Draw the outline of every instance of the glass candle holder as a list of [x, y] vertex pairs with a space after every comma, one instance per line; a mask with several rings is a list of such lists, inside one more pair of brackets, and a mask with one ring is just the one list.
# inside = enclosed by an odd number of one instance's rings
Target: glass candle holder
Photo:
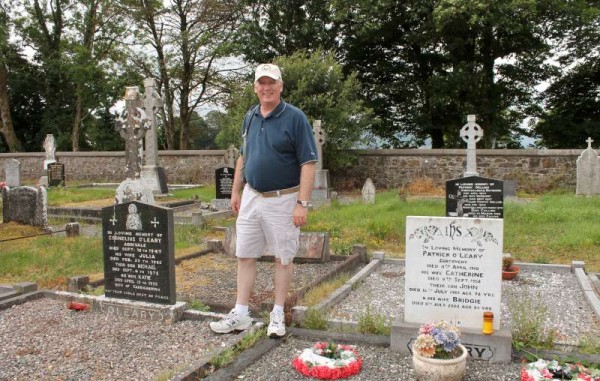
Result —
[[487, 311], [483, 313], [483, 318], [482, 333], [486, 335], [492, 335], [494, 331], [493, 326], [493, 319], [494, 317], [492, 312]]

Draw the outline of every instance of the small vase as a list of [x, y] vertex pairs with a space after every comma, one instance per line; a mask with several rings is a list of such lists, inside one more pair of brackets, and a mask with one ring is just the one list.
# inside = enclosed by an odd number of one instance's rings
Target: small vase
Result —
[[463, 353], [459, 357], [451, 359], [439, 359], [429, 358], [421, 356], [413, 349], [413, 354], [412, 358], [413, 362], [413, 369], [414, 369], [417, 381], [459, 381], [463, 379], [466, 371], [466, 359], [468, 354], [465, 347], [463, 345], [459, 345]]
[[518, 266], [512, 265], [508, 271], [506, 270], [502, 270], [502, 279], [505, 280], [511, 280], [517, 276], [520, 270], [520, 269]]

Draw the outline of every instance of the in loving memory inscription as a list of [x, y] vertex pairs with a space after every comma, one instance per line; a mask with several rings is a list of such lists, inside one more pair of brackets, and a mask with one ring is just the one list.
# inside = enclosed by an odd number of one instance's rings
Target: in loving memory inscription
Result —
[[105, 296], [165, 304], [175, 304], [176, 300], [174, 265], [174, 250], [173, 213], [171, 209], [134, 201], [103, 208], [102, 213], [104, 266], [105, 274]]

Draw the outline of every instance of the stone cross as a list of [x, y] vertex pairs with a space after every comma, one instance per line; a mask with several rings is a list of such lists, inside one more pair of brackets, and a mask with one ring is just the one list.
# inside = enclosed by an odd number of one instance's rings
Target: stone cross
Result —
[[43, 144], [43, 148], [44, 148], [46, 153], [46, 157], [44, 161], [44, 170], [47, 170], [47, 166], [48, 164], [56, 162], [55, 156], [56, 146], [55, 140], [53, 135], [51, 134], [47, 134], [45, 140]]
[[145, 135], [145, 151], [144, 162], [146, 166], [158, 166], [158, 146], [156, 122], [155, 115], [159, 108], [163, 107], [163, 103], [157, 92], [155, 91], [156, 85], [156, 81], [152, 78], [148, 78], [144, 79], [144, 90], [143, 107], [150, 125], [150, 127]]
[[591, 149], [592, 148], [591, 143], [595, 141], [590, 138], [592, 137], [587, 137], [589, 138], [585, 141], [588, 143], [588, 149]]
[[321, 120], [314, 120], [313, 132], [318, 152], [318, 160], [316, 170], [323, 170], [323, 163], [322, 146], [326, 143], [327, 135], [325, 131], [321, 126]]
[[461, 128], [460, 132], [460, 136], [467, 144], [467, 155], [466, 172], [464, 173], [464, 177], [475, 176], [479, 175], [476, 169], [476, 143], [482, 139], [483, 135], [483, 130], [480, 126], [475, 123], [476, 117], [475, 115], [467, 115], [467, 123]]
[[139, 179], [141, 169], [140, 144], [140, 140], [151, 127], [150, 121], [147, 116], [140, 98], [139, 87], [136, 86], [126, 87], [125, 97], [126, 107], [116, 119], [115, 128], [126, 142], [125, 154], [126, 156], [126, 178], [131, 179]]
[[226, 166], [231, 168], [235, 168], [235, 162], [238, 156], [238, 151], [234, 146], [232, 143], [228, 148], [225, 154], [225, 158]]

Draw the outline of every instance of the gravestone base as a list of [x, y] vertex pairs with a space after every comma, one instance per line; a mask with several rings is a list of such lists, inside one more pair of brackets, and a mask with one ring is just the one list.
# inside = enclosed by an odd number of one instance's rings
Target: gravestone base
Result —
[[211, 208], [214, 210], [231, 210], [231, 208], [230, 199], [214, 199], [212, 200], [211, 201]]
[[[505, 329], [497, 330], [491, 335], [484, 335], [479, 330], [461, 328], [461, 342], [467, 349], [470, 359], [488, 361], [494, 363], [507, 363], [511, 361], [512, 349], [512, 335], [510, 330]], [[390, 340], [390, 349], [405, 355], [411, 355], [412, 351], [411, 347], [418, 334], [420, 324], [404, 322], [404, 317], [400, 316], [393, 322]]]
[[106, 297], [105, 295], [97, 296], [61, 291], [50, 291], [48, 295], [53, 298], [69, 301], [84, 303], [91, 305], [92, 310], [111, 316], [119, 316], [127, 318], [150, 321], [158, 321], [170, 324], [181, 320], [187, 305], [185, 302], [177, 302], [173, 305], [169, 305], [115, 298]]
[[143, 183], [145, 188], [151, 190], [154, 195], [168, 194], [168, 187], [165, 173], [164, 168], [156, 166], [142, 166], [141, 173], [141, 180]]

